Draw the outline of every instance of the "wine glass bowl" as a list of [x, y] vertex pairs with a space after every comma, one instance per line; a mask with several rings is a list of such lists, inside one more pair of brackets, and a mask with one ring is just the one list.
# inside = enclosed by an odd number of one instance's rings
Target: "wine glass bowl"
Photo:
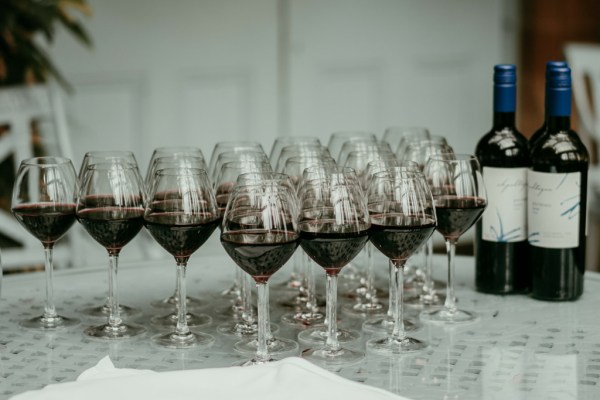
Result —
[[75, 221], [75, 201], [77, 190], [76, 174], [72, 163], [69, 159], [58, 157], [41, 157], [26, 159], [21, 162], [17, 172], [13, 188], [11, 210], [18, 222], [30, 233], [42, 243], [45, 255], [46, 291], [46, 300], [43, 315], [19, 322], [22, 327], [46, 330], [53, 330], [79, 324], [79, 319], [65, 317], [58, 314], [55, 307], [53, 291], [53, 249], [55, 244], [71, 227]]

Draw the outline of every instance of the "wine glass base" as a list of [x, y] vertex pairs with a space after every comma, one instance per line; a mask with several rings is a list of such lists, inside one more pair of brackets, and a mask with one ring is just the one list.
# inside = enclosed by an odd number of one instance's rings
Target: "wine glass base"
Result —
[[368, 339], [366, 346], [367, 352], [369, 352], [380, 355], [400, 355], [413, 352], [421, 351], [427, 348], [428, 346], [426, 342], [410, 337], [406, 337], [400, 340], [389, 337], [384, 338]]
[[286, 324], [291, 325], [302, 328], [318, 325], [323, 323], [325, 319], [325, 315], [321, 312], [317, 311], [318, 312], [303, 312], [287, 313], [282, 316], [281, 321]]
[[[256, 336], [258, 331], [258, 327], [257, 323], [248, 324], [241, 322], [232, 321], [220, 324], [217, 328], [217, 332], [221, 334], [232, 336], [243, 337], [252, 336]], [[271, 333], [276, 333], [280, 328], [276, 325], [271, 323], [270, 328]]]
[[[299, 346], [297, 342], [290, 340], [281, 338], [277, 338], [273, 337], [267, 341], [268, 350], [271, 355], [292, 352], [298, 350]], [[237, 352], [255, 354], [257, 350], [258, 343], [257, 338], [254, 337], [240, 340], [234, 344], [234, 348]]]
[[[225, 307], [221, 307], [215, 310], [217, 315], [225, 317], [232, 317], [238, 319], [241, 317], [242, 313], [245, 309], [240, 305], [231, 304], [231, 305]], [[253, 307], [253, 314], [256, 315], [257, 311], [256, 307], [254, 305]]]
[[[321, 345], [326, 343], [327, 337], [327, 327], [323, 326], [324, 327], [313, 328], [299, 333], [298, 338], [301, 341], [310, 344], [314, 344]], [[352, 330], [338, 329], [337, 334], [337, 339], [339, 343], [346, 343], [358, 340], [361, 336], [359, 332]]]
[[[176, 309], [178, 301], [173, 295], [164, 299], [156, 301], [151, 302], [151, 306], [158, 308], [165, 308]], [[205, 303], [201, 300], [197, 298], [188, 296], [186, 299], [186, 306], [189, 308], [200, 308], [205, 306]]]
[[270, 358], [266, 360], [259, 360], [255, 358], [253, 358], [253, 359], [235, 363], [233, 366], [239, 366], [243, 367], [256, 365], [260, 365], [267, 364], [278, 360], [271, 358]]
[[384, 304], [378, 301], [373, 302], [366, 302], [362, 303], [346, 304], [342, 306], [342, 312], [348, 315], [365, 318], [366, 317], [385, 314], [387, 310]]
[[364, 359], [365, 354], [360, 351], [351, 350], [343, 347], [335, 351], [329, 350], [324, 347], [313, 349], [307, 349], [302, 352], [301, 357], [313, 363], [326, 368], [329, 367], [345, 366], [357, 363]]
[[88, 327], [84, 330], [84, 334], [89, 337], [97, 339], [110, 340], [119, 340], [131, 338], [138, 336], [146, 332], [146, 328], [136, 325], [122, 323], [116, 326], [112, 326], [107, 323], [101, 325]]
[[[307, 298], [302, 296], [297, 295], [288, 298], [280, 300], [277, 304], [281, 307], [291, 309], [298, 310], [306, 308]], [[320, 298], [315, 298], [317, 307], [324, 307], [325, 303], [324, 299]]]
[[444, 308], [430, 311], [424, 311], [420, 313], [420, 320], [423, 322], [429, 323], [449, 325], [458, 324], [463, 324], [475, 322], [478, 320], [478, 315], [472, 312], [461, 310], [457, 310], [452, 312]]
[[171, 332], [166, 334], [160, 334], [151, 338], [152, 342], [162, 347], [178, 349], [183, 349], [201, 346], [210, 346], [215, 342], [215, 338], [213, 336], [199, 332], [189, 332], [183, 335], [179, 335], [175, 332]]
[[[177, 313], [173, 313], [163, 316], [156, 316], [151, 318], [151, 323], [158, 327], [176, 327], [177, 325], [178, 317]], [[194, 327], [206, 325], [210, 324], [212, 322], [212, 318], [210, 316], [203, 314], [199, 314], [187, 313], [186, 316], [187, 325], [190, 327]]]
[[[385, 317], [378, 318], [365, 321], [362, 326], [362, 329], [367, 332], [378, 333], [391, 333], [393, 329], [394, 323], [393, 319], [389, 317], [385, 316]], [[405, 331], [410, 332], [418, 330], [422, 326], [419, 322], [407, 319], [404, 319], [403, 322]]]
[[431, 294], [425, 294], [421, 293], [404, 299], [403, 304], [408, 307], [415, 308], [422, 308], [441, 307], [444, 305], [446, 296], [444, 294], [438, 292]]
[[20, 320], [19, 325], [25, 328], [31, 329], [46, 330], [55, 330], [64, 329], [75, 326], [79, 325], [81, 321], [76, 318], [70, 318], [58, 315], [54, 317], [47, 317], [43, 316], [40, 316], [21, 321]]
[[[80, 313], [84, 315], [89, 317], [100, 318], [107, 318], [110, 314], [110, 307], [105, 304], [104, 305], [91, 307], [80, 310]], [[141, 310], [125, 305], [118, 305], [120, 318], [130, 318], [141, 314]]]

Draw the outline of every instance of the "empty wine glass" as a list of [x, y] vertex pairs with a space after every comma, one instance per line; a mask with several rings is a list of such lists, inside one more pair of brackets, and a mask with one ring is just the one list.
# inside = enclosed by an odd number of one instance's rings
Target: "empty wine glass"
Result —
[[[99, 151], [90, 151], [85, 153], [79, 170], [78, 177], [79, 187], [82, 183], [84, 174], [90, 166], [97, 164], [112, 162], [121, 162], [133, 165], [139, 169], [136, 158], [133, 152], [124, 150], [101, 150]], [[109, 297], [107, 293], [104, 304], [85, 308], [79, 311], [83, 314], [90, 317], [106, 318], [110, 313]], [[134, 316], [140, 314], [140, 310], [124, 304], [119, 304], [119, 308], [120, 316], [124, 318]], [[108, 277], [110, 281], [110, 269]]]
[[265, 153], [263, 148], [261, 144], [255, 141], [243, 141], [222, 141], [217, 143], [213, 149], [211, 155], [207, 172], [210, 179], [214, 184], [214, 177], [218, 171], [216, 171], [216, 163], [218, 158], [221, 153], [228, 152], [242, 152], [253, 151]]
[[186, 268], [190, 256], [205, 243], [219, 223], [219, 216], [214, 193], [205, 170], [188, 168], [158, 169], [154, 175], [144, 216], [144, 224], [156, 241], [175, 258], [177, 266], [177, 288], [178, 295], [175, 331], [155, 336], [152, 340], [159, 345], [172, 348], [187, 348], [199, 345], [207, 345], [214, 343], [214, 338], [208, 334], [190, 331], [188, 324], [191, 315], [187, 313], [186, 294]]
[[125, 324], [121, 318], [119, 309], [117, 276], [119, 255], [123, 247], [137, 235], [143, 226], [143, 219], [145, 199], [145, 192], [142, 179], [137, 166], [114, 159], [110, 162], [95, 164], [87, 167], [82, 177], [82, 181], [78, 196], [76, 213], [78, 220], [92, 237], [107, 250], [109, 257], [109, 302], [110, 310], [107, 323], [85, 329], [84, 334], [91, 337], [110, 340], [128, 338], [139, 335], [145, 332], [145, 328], [134, 324]]
[[309, 136], [280, 136], [275, 139], [271, 148], [269, 155], [269, 160], [272, 166], [276, 165], [278, 159], [280, 155], [283, 148], [292, 145], [312, 145], [321, 146], [321, 142], [317, 137]]
[[419, 340], [407, 336], [404, 327], [402, 306], [403, 294], [403, 269], [407, 259], [426, 242], [433, 232], [436, 226], [436, 217], [434, 209], [432, 196], [424, 176], [419, 172], [411, 172], [401, 168], [391, 168], [390, 170], [376, 174], [373, 178], [368, 191], [367, 198], [371, 224], [370, 239], [376, 248], [389, 258], [394, 266], [394, 297], [392, 303], [394, 322], [393, 329], [387, 337], [379, 339], [375, 338], [367, 341], [367, 350], [388, 355], [399, 354], [424, 349], [427, 345]]
[[469, 322], [476, 319], [475, 313], [458, 309], [454, 292], [454, 269], [455, 245], [461, 235], [477, 222], [487, 205], [485, 188], [479, 164], [476, 157], [472, 155], [457, 154], [452, 157], [443, 154], [432, 156], [426, 164], [424, 172], [428, 180], [433, 196], [437, 221], [437, 229], [445, 239], [448, 259], [448, 276], [446, 298], [442, 309], [423, 311], [420, 316], [422, 321], [450, 324], [455, 324]]
[[365, 200], [354, 171], [349, 168], [336, 168], [325, 178], [305, 182], [300, 200], [300, 215], [299, 219], [301, 246], [312, 259], [325, 270], [327, 278], [326, 311], [327, 328], [313, 328], [300, 333], [299, 338], [311, 338], [311, 336], [319, 336], [326, 332], [325, 345], [307, 349], [301, 353], [303, 357], [316, 363], [328, 366], [349, 364], [358, 361], [365, 356], [362, 352], [340, 346], [339, 336], [344, 334], [344, 330], [337, 330], [337, 277], [340, 272], [362, 249], [368, 239], [369, 221]]
[[56, 310], [54, 300], [53, 277], [53, 249], [55, 244], [69, 229], [75, 221], [75, 201], [77, 190], [76, 174], [72, 163], [69, 159], [58, 157], [41, 157], [25, 159], [21, 162], [15, 180], [12, 195], [12, 212], [16, 219], [28, 232], [41, 241], [44, 249], [45, 259], [46, 298], [43, 315], [19, 322], [23, 327], [47, 330], [52, 330], [77, 325], [80, 321], [75, 318], [69, 318], [59, 315]]
[[[257, 183], [237, 186], [232, 194], [223, 218], [221, 240], [223, 247], [234, 262], [255, 280], [258, 292], [258, 332], [256, 352], [253, 358], [241, 365], [255, 365], [273, 361], [268, 341], [269, 305], [268, 279], [288, 261], [298, 246], [297, 201], [293, 193], [277, 179], [264, 179]], [[281, 342], [291, 342], [285, 339], [276, 338]]]
[[386, 132], [390, 136], [399, 136], [398, 144], [395, 150], [395, 154], [399, 160], [403, 160], [406, 148], [411, 142], [431, 139], [431, 135], [428, 129], [423, 127], [409, 127], [407, 128], [392, 128], [392, 130]]
[[339, 131], [331, 134], [328, 141], [327, 147], [332, 157], [338, 162], [341, 160], [339, 158], [341, 150], [345, 142], [360, 141], [367, 141], [376, 142], [377, 138], [375, 134], [370, 132], [362, 131]]

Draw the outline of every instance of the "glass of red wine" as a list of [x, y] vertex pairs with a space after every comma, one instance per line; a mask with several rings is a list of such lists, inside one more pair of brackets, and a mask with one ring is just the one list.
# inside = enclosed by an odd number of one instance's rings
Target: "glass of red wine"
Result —
[[188, 326], [188, 318], [186, 298], [186, 268], [190, 256], [203, 245], [219, 224], [219, 215], [214, 194], [205, 170], [189, 168], [170, 168], [157, 170], [154, 175], [144, 215], [144, 224], [152, 236], [166, 251], [174, 257], [177, 265], [177, 291], [179, 298], [177, 302], [177, 317], [175, 331], [153, 337], [152, 341], [164, 347], [175, 348], [188, 348], [200, 345], [211, 345], [215, 339], [206, 333], [191, 332]]
[[445, 302], [443, 308], [434, 310], [425, 310], [420, 315], [421, 321], [448, 324], [456, 324], [474, 321], [477, 317], [474, 312], [458, 309], [454, 291], [454, 269], [455, 247], [459, 237], [475, 224], [485, 209], [487, 202], [486, 192], [478, 159], [473, 155], [455, 154], [457, 155], [439, 154], [431, 157], [426, 164], [424, 171], [432, 191], [437, 219], [437, 229], [445, 239], [448, 261], [448, 277]]
[[78, 196], [76, 214], [78, 220], [90, 235], [107, 250], [109, 257], [109, 302], [110, 310], [107, 323], [86, 328], [83, 333], [90, 337], [109, 340], [123, 339], [136, 336], [145, 332], [145, 328], [134, 324], [125, 324], [121, 318], [119, 306], [117, 274], [119, 256], [123, 247], [137, 235], [143, 226], [143, 219], [145, 199], [145, 193], [142, 178], [136, 165], [112, 158], [110, 162], [96, 164], [89, 166], [83, 174], [82, 181]]
[[[183, 169], [187, 168], [204, 169], [206, 165], [203, 158], [192, 152], [190, 153], [178, 153], [174, 155], [160, 155], [155, 157], [151, 163], [148, 171], [145, 180], [146, 192], [152, 190], [153, 180], [157, 171], [162, 169], [175, 168]], [[167, 309], [174, 310], [174, 313], [163, 317], [153, 317], [152, 321], [155, 325], [171, 327], [176, 325], [177, 319], [177, 305], [179, 300], [178, 285], [178, 279], [176, 276], [175, 287], [173, 292], [170, 296], [151, 302], [152, 306], [163, 309]], [[198, 308], [204, 305], [200, 299], [190, 296], [186, 296], [186, 300], [187, 308]], [[190, 321], [188, 318], [188, 325], [193, 325], [211, 322], [205, 317], [204, 321]], [[166, 148], [162, 148], [162, 152], [157, 154], [162, 154]]]
[[[302, 192], [299, 199], [300, 207], [299, 227], [302, 248], [313, 260], [324, 269], [327, 277], [326, 302], [326, 329], [314, 328], [300, 332], [299, 338], [303, 340], [326, 332], [325, 344], [302, 351], [302, 357], [315, 363], [327, 366], [345, 365], [359, 361], [364, 357], [364, 353], [346, 348], [341, 346], [339, 337], [347, 334], [354, 335], [351, 331], [337, 330], [337, 277], [340, 272], [362, 249], [368, 240], [369, 218], [364, 196], [355, 173], [351, 168], [342, 168], [336, 167], [324, 178], [304, 182]], [[356, 338], [360, 337], [356, 332]]]
[[40, 240], [44, 248], [45, 255], [46, 299], [43, 315], [19, 322], [23, 327], [47, 330], [52, 330], [77, 325], [80, 321], [75, 318], [69, 318], [59, 315], [56, 310], [54, 302], [53, 277], [53, 249], [55, 244], [69, 229], [75, 223], [75, 201], [77, 189], [77, 183], [76, 174], [72, 163], [69, 159], [58, 157], [41, 157], [27, 159], [22, 161], [17, 172], [12, 195], [12, 213], [18, 221], [27, 231]]
[[[241, 365], [255, 365], [273, 361], [270, 351], [268, 332], [269, 295], [268, 286], [269, 278], [276, 272], [291, 258], [299, 243], [297, 219], [297, 200], [290, 188], [283, 185], [280, 179], [264, 179], [258, 182], [237, 186], [231, 196], [223, 217], [221, 237], [221, 242], [226, 252], [237, 265], [254, 279], [258, 292], [258, 331], [256, 352], [253, 358]], [[291, 349], [297, 349], [295, 342], [280, 338], [276, 338], [279, 343], [288, 342], [295, 344]]]
[[[116, 162], [123, 162], [138, 165], [134, 153], [130, 151], [122, 150], [99, 150], [95, 151], [89, 151], [85, 153], [79, 170], [78, 177], [79, 186], [81, 185], [84, 173], [88, 167], [99, 163]], [[109, 297], [107, 293], [104, 304], [85, 308], [79, 311], [85, 315], [91, 317], [106, 318], [110, 313]], [[133, 316], [141, 313], [141, 310], [123, 304], [119, 304], [120, 316], [124, 318]]]
[[370, 339], [367, 343], [367, 349], [373, 352], [388, 355], [400, 354], [424, 349], [427, 345], [423, 341], [407, 336], [404, 327], [402, 302], [403, 298], [403, 269], [406, 262], [432, 235], [436, 226], [436, 219], [431, 192], [423, 174], [419, 172], [411, 172], [399, 166], [373, 176], [367, 195], [371, 226], [370, 231], [370, 240], [378, 250], [390, 259], [394, 267], [394, 297], [392, 301], [393, 329], [387, 337]]

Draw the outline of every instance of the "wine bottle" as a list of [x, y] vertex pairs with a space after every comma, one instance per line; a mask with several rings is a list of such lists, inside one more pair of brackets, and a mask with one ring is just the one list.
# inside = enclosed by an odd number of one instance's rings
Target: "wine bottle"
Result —
[[531, 282], [531, 271], [528, 260], [527, 224], [527, 172], [530, 165], [528, 140], [515, 128], [516, 92], [516, 66], [508, 64], [502, 64], [494, 66], [494, 79], [493, 121], [492, 129], [479, 140], [475, 152], [482, 167], [484, 181], [488, 194], [488, 206], [476, 226], [475, 247], [476, 275], [476, 287], [478, 291], [499, 294], [528, 292]]
[[551, 69], [555, 68], [568, 67], [567, 63], [563, 61], [549, 61], [546, 63], [545, 96], [544, 114], [544, 119], [541, 126], [532, 134], [529, 140], [530, 148], [534, 146], [532, 145], [539, 140], [541, 136], [545, 133], [547, 126], [548, 110], [547, 112], [548, 104], [548, 77]]
[[531, 168], [528, 174], [528, 239], [531, 246], [530, 257], [533, 272], [532, 285], [532, 297], [544, 300], [575, 300], [582, 294], [584, 281], [586, 242], [587, 181], [588, 176], [589, 158], [587, 150], [577, 134], [570, 127], [571, 103], [571, 76], [569, 67], [551, 68], [548, 78], [548, 114], [546, 131], [531, 149]]

